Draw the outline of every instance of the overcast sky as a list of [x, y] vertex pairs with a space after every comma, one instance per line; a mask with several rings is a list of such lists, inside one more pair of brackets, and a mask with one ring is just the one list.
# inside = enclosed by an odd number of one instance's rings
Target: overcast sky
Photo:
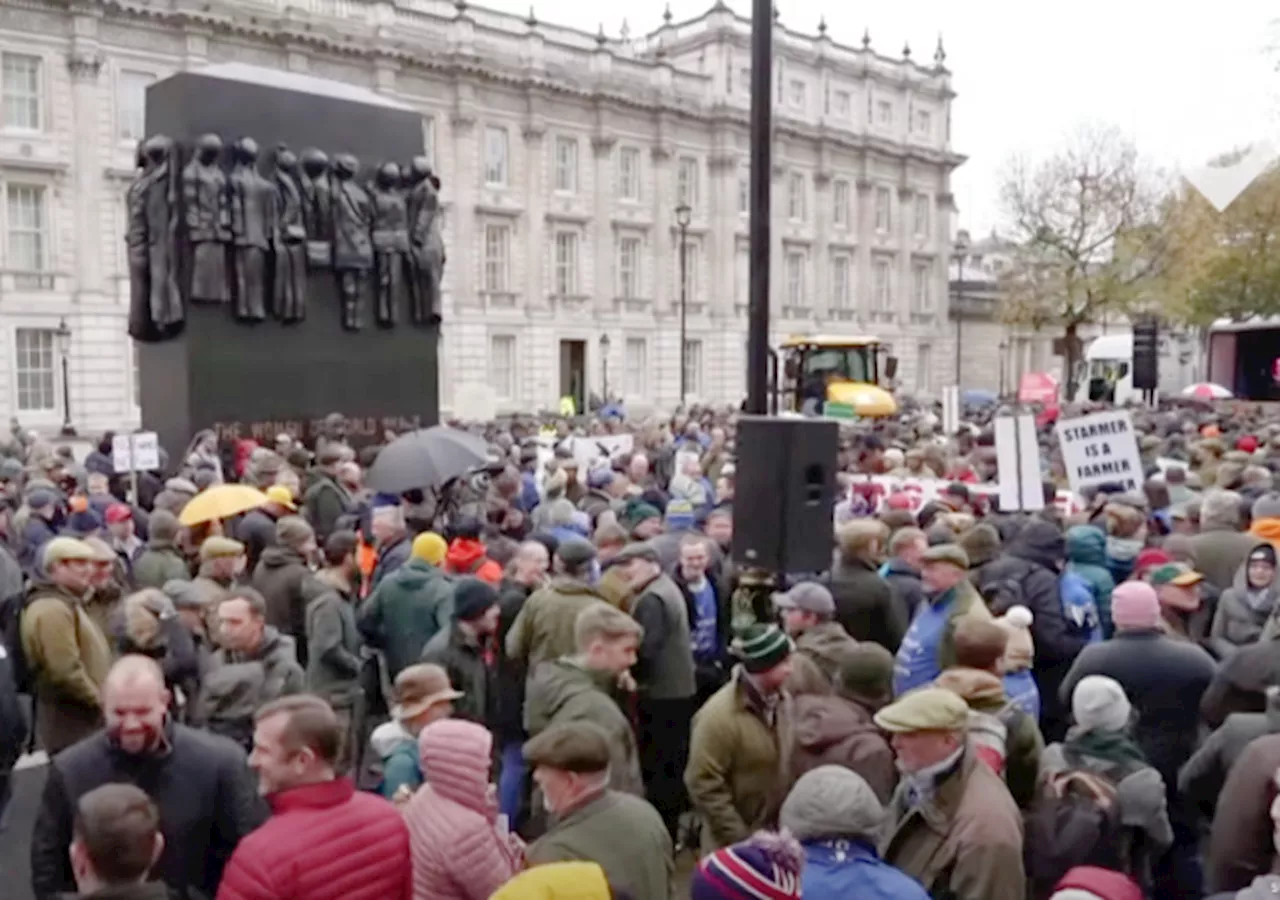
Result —
[[[958, 96], [953, 105], [953, 148], [969, 157], [953, 178], [961, 225], [978, 236], [1000, 223], [996, 192], [1000, 171], [1011, 154], [1047, 155], [1080, 123], [1093, 121], [1118, 125], [1154, 163], [1170, 169], [1193, 167], [1234, 147], [1265, 139], [1280, 148], [1280, 75], [1277, 71], [1280, 7], [1275, 0], [1226, 0], [1205, 4], [1170, 4], [1146, 0], [1081, 0], [1035, 5], [1021, 0], [901, 0], [897, 2], [853, 3], [825, 0], [778, 0], [783, 23], [812, 34], [825, 13], [832, 39], [855, 46], [869, 27], [875, 49], [897, 57], [908, 40], [917, 59], [929, 60], [941, 32]], [[533, 0], [539, 19], [595, 31], [602, 19], [607, 33], [617, 35], [625, 14], [634, 36], [660, 26], [663, 0], [614, 4], [579, 0]], [[671, 0], [676, 21], [702, 14], [714, 0]], [[526, 15], [529, 0], [480, 0], [485, 5]], [[751, 0], [727, 0], [738, 13], [750, 14]]]

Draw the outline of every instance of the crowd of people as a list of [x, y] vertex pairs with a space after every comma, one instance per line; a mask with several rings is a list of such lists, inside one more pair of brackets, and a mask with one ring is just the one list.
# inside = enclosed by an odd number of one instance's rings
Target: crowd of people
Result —
[[[843, 425], [830, 570], [789, 576], [746, 569], [732, 559], [735, 482], [734, 415], [701, 409], [660, 421], [515, 419], [481, 425], [490, 459], [456, 480], [395, 496], [363, 487], [378, 448], [352, 448], [336, 415], [312, 448], [282, 434], [273, 446], [221, 445], [207, 432], [133, 489], [112, 470], [110, 435], [82, 461], [15, 428], [0, 465], [0, 805], [21, 752], [41, 748], [51, 760], [30, 845], [35, 897], [324, 900], [498, 898], [885, 898], [955, 900], [1120, 900], [1275, 896], [1280, 828], [1280, 491], [1280, 429], [1257, 411], [1208, 407], [1134, 411], [1147, 480], [1140, 491], [1106, 486], [1033, 513], [1003, 510], [985, 487], [997, 476], [992, 424], [976, 415], [945, 435], [933, 410], [908, 406], [898, 418]], [[262, 489], [266, 502], [234, 518], [180, 524], [200, 494], [236, 480]], [[1047, 422], [1042, 423], [1046, 499], [1067, 486]], [[632, 435], [626, 452], [579, 452], [594, 436]], [[928, 494], [893, 488], [894, 479], [928, 483]]]

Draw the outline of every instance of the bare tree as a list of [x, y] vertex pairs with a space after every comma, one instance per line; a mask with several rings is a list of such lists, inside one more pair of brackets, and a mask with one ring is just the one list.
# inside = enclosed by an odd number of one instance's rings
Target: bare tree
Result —
[[1126, 313], [1155, 304], [1152, 293], [1168, 252], [1166, 221], [1170, 212], [1170, 194], [1162, 177], [1144, 165], [1134, 145], [1114, 128], [1087, 126], [1078, 130], [1055, 155], [1035, 163], [1016, 158], [1007, 165], [999, 191], [1006, 233], [1016, 247], [1002, 284], [1005, 320], [1037, 329], [1061, 328], [1069, 395], [1075, 391], [1077, 360], [1081, 359], [1080, 327], [1111, 313]]

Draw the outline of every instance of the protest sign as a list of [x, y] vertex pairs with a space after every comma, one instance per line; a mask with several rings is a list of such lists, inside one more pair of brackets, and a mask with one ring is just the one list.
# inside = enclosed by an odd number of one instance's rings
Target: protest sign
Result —
[[576, 436], [569, 439], [569, 447], [574, 457], [582, 467], [587, 467], [600, 458], [611, 460], [632, 450], [635, 438], [630, 434], [612, 435]]
[[1040, 453], [1034, 418], [1031, 414], [1022, 413], [1015, 416], [997, 416], [994, 420], [1000, 507], [1005, 512], [1017, 511], [1034, 512], [1044, 508]]
[[1059, 421], [1056, 428], [1064, 465], [1073, 491], [1078, 494], [1085, 489], [1109, 484], [1122, 486], [1123, 490], [1140, 490], [1144, 481], [1143, 470], [1131, 415], [1128, 411], [1117, 410]]

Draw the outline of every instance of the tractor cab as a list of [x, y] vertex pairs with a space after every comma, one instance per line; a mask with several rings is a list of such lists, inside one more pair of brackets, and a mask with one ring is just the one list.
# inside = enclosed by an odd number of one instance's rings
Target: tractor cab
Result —
[[[780, 405], [786, 410], [796, 413], [841, 418], [892, 416], [897, 412], [898, 406], [891, 393], [880, 385], [880, 358], [884, 349], [877, 338], [795, 335], [783, 341], [780, 348], [782, 382], [779, 392]], [[891, 381], [896, 371], [897, 359], [891, 356], [884, 356], [885, 382]]]

